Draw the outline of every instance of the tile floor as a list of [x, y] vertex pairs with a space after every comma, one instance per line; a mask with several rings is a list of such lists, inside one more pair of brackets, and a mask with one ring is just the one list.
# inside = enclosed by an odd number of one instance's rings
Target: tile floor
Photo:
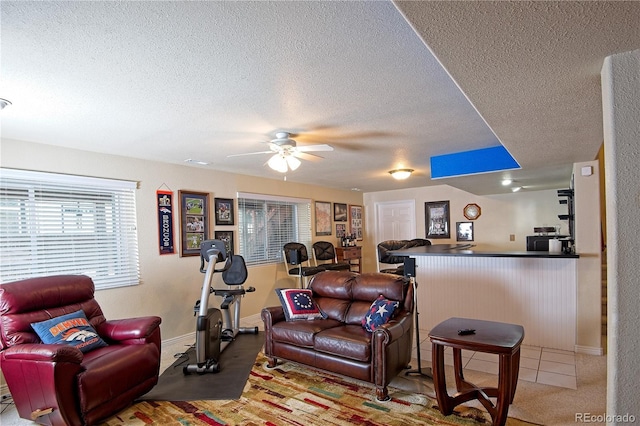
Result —
[[[575, 356], [573, 352], [522, 345], [521, 352], [519, 379], [531, 382], [572, 389], [577, 389]], [[478, 371], [498, 375], [498, 355], [462, 350], [463, 369]], [[430, 366], [432, 357], [431, 344], [428, 338], [421, 338], [428, 335], [428, 331], [420, 330], [421, 343], [420, 348], [420, 355], [422, 366]], [[445, 364], [453, 366], [453, 352], [451, 348], [445, 348]], [[414, 344], [413, 353], [413, 358], [417, 360], [417, 351]]]

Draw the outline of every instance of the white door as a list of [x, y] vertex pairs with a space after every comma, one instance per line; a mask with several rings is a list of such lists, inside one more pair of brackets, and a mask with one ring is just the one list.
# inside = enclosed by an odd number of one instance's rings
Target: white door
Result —
[[389, 240], [411, 239], [416, 238], [415, 209], [415, 200], [406, 200], [404, 201], [383, 202], [375, 204], [376, 218], [376, 244], [382, 241]]

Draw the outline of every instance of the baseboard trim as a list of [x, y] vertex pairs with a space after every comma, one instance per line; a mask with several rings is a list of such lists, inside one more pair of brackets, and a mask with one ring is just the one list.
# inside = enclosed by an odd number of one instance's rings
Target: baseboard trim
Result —
[[575, 345], [575, 353], [585, 354], [589, 355], [602, 356], [604, 353], [603, 349], [598, 347]]

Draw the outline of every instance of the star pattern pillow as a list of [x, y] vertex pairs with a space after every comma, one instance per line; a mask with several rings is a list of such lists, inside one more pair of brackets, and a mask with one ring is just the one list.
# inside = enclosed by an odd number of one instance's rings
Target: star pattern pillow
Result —
[[83, 311], [81, 310], [75, 312], [40, 322], [30, 324], [44, 344], [66, 344], [74, 346], [84, 353], [100, 347], [107, 346], [88, 321]]
[[362, 320], [362, 325], [365, 330], [372, 332], [377, 328], [386, 323], [390, 320], [399, 304], [398, 301], [387, 300], [384, 296], [380, 295], [372, 304], [368, 312]]
[[323, 319], [327, 317], [320, 310], [314, 301], [312, 295], [312, 291], [309, 289], [276, 289], [276, 292], [281, 302], [284, 312], [287, 321], [298, 320], [304, 320]]

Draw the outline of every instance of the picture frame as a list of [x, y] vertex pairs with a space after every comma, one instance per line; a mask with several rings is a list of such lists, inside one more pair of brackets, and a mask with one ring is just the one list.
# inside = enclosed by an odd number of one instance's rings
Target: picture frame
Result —
[[215, 221], [215, 225], [234, 225], [235, 210], [234, 207], [234, 200], [226, 198], [215, 198], [214, 201]]
[[349, 233], [355, 236], [357, 241], [363, 241], [363, 209], [361, 205], [349, 205], [349, 226], [350, 224]]
[[200, 256], [200, 244], [209, 237], [209, 194], [205, 193], [183, 190], [179, 190], [180, 212], [181, 257], [194, 256]]
[[345, 223], [336, 223], [335, 228], [336, 226], [336, 236], [338, 240], [340, 240], [346, 236], [347, 228], [347, 224]]
[[474, 241], [474, 222], [456, 222], [456, 241]]
[[315, 203], [315, 214], [316, 236], [332, 235], [331, 207], [331, 202], [317, 201]]
[[234, 231], [214, 231], [214, 239], [223, 241], [224, 242], [227, 253], [228, 256], [234, 254]]
[[332, 219], [336, 222], [346, 222], [348, 218], [348, 208], [346, 203], [333, 203], [333, 211], [334, 219]]
[[425, 222], [426, 238], [443, 239], [450, 238], [450, 202], [448, 201], [425, 202]]

